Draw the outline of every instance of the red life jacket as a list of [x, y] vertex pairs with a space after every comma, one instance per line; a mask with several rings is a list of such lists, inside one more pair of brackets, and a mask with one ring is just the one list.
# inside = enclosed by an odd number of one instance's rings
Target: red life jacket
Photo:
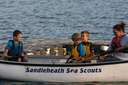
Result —
[[114, 37], [113, 38], [111, 44], [114, 45], [115, 48], [117, 48], [121, 47], [120, 40], [122, 38]]

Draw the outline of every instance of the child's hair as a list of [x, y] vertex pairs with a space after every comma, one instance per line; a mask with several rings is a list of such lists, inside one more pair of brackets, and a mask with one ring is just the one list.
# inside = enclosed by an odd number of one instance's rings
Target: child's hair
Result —
[[79, 38], [81, 37], [80, 33], [74, 33], [72, 36], [72, 40], [76, 40], [74, 39]]
[[121, 23], [114, 25], [113, 29], [118, 30], [116, 31], [121, 31], [125, 32], [125, 24], [126, 23], [122, 22]]
[[16, 30], [13, 32], [13, 36], [19, 36], [17, 35], [22, 34], [22, 32], [18, 30]]
[[87, 34], [89, 36], [90, 33], [87, 31], [83, 31], [82, 30], [81, 35], [83, 34]]

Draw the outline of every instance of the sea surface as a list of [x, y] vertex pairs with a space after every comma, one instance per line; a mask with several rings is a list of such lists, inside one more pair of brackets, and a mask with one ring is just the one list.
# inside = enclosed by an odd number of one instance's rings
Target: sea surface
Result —
[[[90, 32], [91, 33], [90, 38], [91, 39], [111, 39], [112, 35], [113, 35], [112, 31], [112, 27], [121, 21], [127, 22], [125, 23], [128, 24], [128, 0], [0, 0], [0, 42], [3, 43], [6, 39], [10, 39], [12, 36], [12, 32], [17, 29], [21, 30], [24, 34], [24, 38], [29, 39], [37, 39], [48, 38], [52, 39], [59, 38], [70, 38], [71, 35], [75, 32], [80, 32], [86, 30]], [[126, 28], [126, 31], [128, 31], [128, 28]]]
[[[4, 44], [6, 44], [8, 40], [12, 38], [12, 32], [17, 29], [22, 31], [23, 33], [23, 37], [25, 42], [30, 44], [33, 43], [38, 44], [36, 43], [41, 43], [40, 40], [42, 40], [43, 45], [54, 43], [55, 44], [61, 44], [58, 40], [62, 40], [61, 43], [67, 42], [70, 41], [71, 35], [75, 32], [80, 32], [86, 30], [90, 32], [90, 40], [110, 40], [113, 35], [112, 31], [112, 27], [116, 24], [122, 21], [126, 22], [126, 32], [128, 32], [128, 0], [0, 0], [0, 48], [2, 49]], [[20, 82], [12, 81], [0, 80], [0, 85], [79, 85], [128, 85], [128, 83], [77, 83], [50, 83], [24, 82]]]

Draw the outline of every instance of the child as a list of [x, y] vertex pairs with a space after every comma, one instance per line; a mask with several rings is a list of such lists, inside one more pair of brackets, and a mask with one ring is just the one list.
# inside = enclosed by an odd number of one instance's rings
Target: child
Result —
[[91, 58], [92, 60], [93, 54], [92, 45], [88, 40], [89, 36], [89, 32], [88, 31], [85, 31], [81, 32], [81, 35], [82, 41], [79, 46], [78, 49], [79, 55], [81, 58], [79, 62], [90, 62]]
[[[80, 33], [74, 33], [72, 36], [72, 40], [74, 44], [71, 46], [70, 59], [71, 59], [70, 63], [76, 62], [79, 61], [80, 57], [79, 56], [78, 49], [78, 45], [79, 45], [81, 41], [81, 37]], [[68, 59], [67, 63], [69, 61]]]
[[[8, 60], [12, 61], [25, 62], [27, 61], [27, 59], [24, 55], [23, 46], [23, 44], [21, 40], [22, 36], [22, 32], [18, 30], [15, 30], [13, 33], [13, 40], [9, 40], [5, 49], [4, 54], [5, 57], [9, 59]], [[8, 57], [9, 56], [11, 57]]]

